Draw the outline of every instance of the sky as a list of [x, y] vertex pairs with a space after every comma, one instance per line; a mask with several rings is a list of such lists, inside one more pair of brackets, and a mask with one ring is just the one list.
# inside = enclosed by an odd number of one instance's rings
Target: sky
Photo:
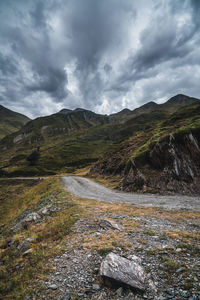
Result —
[[80, 107], [104, 114], [110, 114], [126, 108], [133, 109], [151, 101], [161, 103], [178, 93], [200, 98], [200, 0], [64, 0], [0, 0], [0, 104], [33, 118], [55, 113], [64, 108], [74, 109]]

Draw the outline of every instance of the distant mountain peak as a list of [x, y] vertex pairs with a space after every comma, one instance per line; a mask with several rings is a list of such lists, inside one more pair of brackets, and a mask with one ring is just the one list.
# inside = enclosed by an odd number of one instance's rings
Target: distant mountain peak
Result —
[[65, 108], [61, 110], [57, 113], [60, 114], [67, 114], [73, 111], [69, 109], [65, 109]]
[[188, 105], [193, 103], [199, 101], [199, 99], [187, 96], [187, 95], [182, 94], [178, 94], [174, 96], [169, 99], [166, 103], [174, 104], [179, 105]]
[[75, 111], [73, 112], [85, 111], [89, 111], [89, 110], [82, 108], [77, 108], [73, 110]]
[[148, 102], [138, 108], [150, 108], [158, 106], [158, 104], [152, 101]]

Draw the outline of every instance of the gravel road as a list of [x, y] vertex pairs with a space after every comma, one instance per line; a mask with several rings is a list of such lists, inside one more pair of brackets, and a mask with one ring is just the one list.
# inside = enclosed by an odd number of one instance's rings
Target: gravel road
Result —
[[200, 197], [180, 196], [169, 196], [153, 195], [145, 194], [129, 193], [119, 192], [111, 190], [88, 179], [76, 176], [63, 176], [64, 185], [68, 191], [80, 197], [94, 199], [107, 202], [121, 202], [130, 203], [134, 205], [140, 206], [161, 207], [168, 210], [185, 210], [200, 211]]

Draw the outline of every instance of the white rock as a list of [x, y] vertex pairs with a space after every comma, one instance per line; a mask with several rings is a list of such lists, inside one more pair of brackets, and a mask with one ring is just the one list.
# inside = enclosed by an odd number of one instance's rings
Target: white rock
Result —
[[49, 289], [56, 290], [57, 289], [57, 285], [53, 284], [52, 284], [48, 286]]
[[112, 229], [121, 231], [121, 227], [116, 223], [112, 220], [108, 219], [102, 219], [100, 222], [100, 227], [104, 228], [105, 229]]
[[106, 257], [101, 264], [100, 270], [100, 274], [103, 278], [108, 279], [112, 284], [112, 282], [120, 284], [123, 286], [124, 284], [129, 286], [131, 288], [140, 289], [138, 290], [144, 291], [145, 290], [145, 286], [146, 274], [142, 266], [135, 261], [131, 261], [114, 253], [109, 253]]

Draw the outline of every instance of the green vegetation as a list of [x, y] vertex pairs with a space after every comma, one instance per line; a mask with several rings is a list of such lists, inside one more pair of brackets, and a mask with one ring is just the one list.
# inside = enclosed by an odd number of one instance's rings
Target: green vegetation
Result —
[[110, 247], [108, 248], [100, 248], [98, 251], [101, 256], [106, 256], [106, 255], [114, 250], [114, 248]]
[[35, 166], [37, 163], [39, 159], [40, 155], [39, 149], [38, 149], [34, 151], [27, 157], [27, 160], [31, 166]]
[[[98, 162], [99, 169], [103, 169], [106, 174], [120, 174], [125, 170], [126, 174], [131, 166], [131, 161], [135, 163], [136, 167], [140, 168], [149, 163], [149, 152], [156, 143], [169, 139], [169, 137], [181, 137], [184, 133], [194, 132], [200, 129], [200, 103], [195, 99], [179, 95], [170, 104], [172, 108], [169, 109], [168, 105], [157, 105], [150, 102], [146, 105], [134, 111], [123, 112], [110, 117], [96, 114], [86, 110], [77, 110], [69, 112], [65, 114], [58, 113], [47, 117], [39, 118], [27, 123], [21, 130], [6, 137], [0, 141], [0, 148], [2, 151], [0, 163], [0, 176], [27, 176], [63, 173], [73, 173], [82, 168], [89, 167]], [[30, 157], [37, 147], [40, 147], [40, 158], [39, 156], [36, 163], [29, 163], [26, 157]], [[181, 107], [182, 103], [188, 103], [192, 103], [191, 105]], [[14, 143], [16, 137], [22, 139]]]
[[176, 271], [180, 266], [178, 262], [174, 261], [166, 260], [164, 262], [164, 266], [167, 268], [168, 272], [172, 272], [172, 273]]

